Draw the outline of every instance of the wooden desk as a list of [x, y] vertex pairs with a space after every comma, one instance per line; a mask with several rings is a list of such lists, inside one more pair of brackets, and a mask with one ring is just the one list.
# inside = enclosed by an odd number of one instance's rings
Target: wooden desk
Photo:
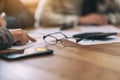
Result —
[[76, 45], [76, 47], [63, 47], [63, 46], [59, 44], [56, 46], [50, 46], [52, 45], [46, 46], [49, 48], [54, 50], [54, 55], [41, 57], [38, 57], [27, 59], [12, 61], [7, 61], [0, 59], [0, 80], [120, 80], [120, 43], [115, 43], [113, 44], [96, 45], [92, 46], [84, 46]]

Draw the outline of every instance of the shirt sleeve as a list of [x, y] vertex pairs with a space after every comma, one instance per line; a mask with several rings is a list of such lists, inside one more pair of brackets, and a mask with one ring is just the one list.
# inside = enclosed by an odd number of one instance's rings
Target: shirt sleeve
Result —
[[[56, 12], [56, 8], [55, 10], [53, 1], [47, 0], [43, 7], [43, 9], [40, 16], [40, 24], [45, 25], [50, 25], [54, 26], [52, 25], [57, 26], [64, 24], [70, 24], [72, 21], [72, 23], [76, 23], [78, 19], [78, 16], [74, 14], [62, 14], [64, 13], [61, 13], [65, 11]], [[61, 7], [57, 8], [61, 10]]]
[[[106, 16], [106, 20], [107, 19], [109, 23], [117, 25], [115, 24], [118, 24], [119, 26], [120, 22], [120, 1], [118, 0], [112, 0], [108, 1], [108, 5], [107, 3], [108, 6], [104, 9], [106, 9], [104, 13], [102, 14], [105, 18]], [[107, 1], [108, 0], [106, 0], [106, 1]]]
[[0, 50], [8, 48], [12, 46], [13, 44], [13, 38], [10, 32], [5, 28], [0, 27]]
[[43, 12], [45, 13], [41, 14], [40, 22], [43, 26], [44, 24], [47, 25], [52, 25], [56, 26], [64, 24], [70, 24], [71, 22], [76, 23], [78, 21], [78, 17], [75, 15], [65, 15], [52, 12]]
[[105, 15], [104, 15], [110, 24], [112, 24], [119, 25], [120, 23], [120, 13], [110, 13]]

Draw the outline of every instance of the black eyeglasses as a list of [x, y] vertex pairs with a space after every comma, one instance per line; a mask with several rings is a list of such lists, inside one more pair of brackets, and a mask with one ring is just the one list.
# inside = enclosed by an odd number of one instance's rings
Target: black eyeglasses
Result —
[[[49, 44], [51, 45], [55, 45], [60, 41], [64, 46], [69, 47], [75, 46], [75, 44], [79, 42], [85, 38], [80, 38], [68, 37], [64, 34], [60, 32], [56, 32], [54, 33], [48, 34], [44, 36], [43, 37], [44, 41]], [[72, 42], [71, 43], [71, 41], [72, 41]], [[73, 43], [74, 42], [76, 43]]]
[[94, 33], [86, 33], [73, 35], [73, 37], [68, 37], [64, 34], [60, 32], [56, 32], [54, 33], [48, 34], [44, 36], [43, 37], [44, 41], [49, 44], [51, 45], [55, 45], [60, 41], [64, 46], [71, 47], [76, 45], [74, 44], [76, 44], [82, 40], [84, 39], [88, 39], [93, 41], [99, 39], [99, 40], [104, 39], [105, 39], [109, 36], [118, 34], [116, 33], [98, 33], [100, 32]]

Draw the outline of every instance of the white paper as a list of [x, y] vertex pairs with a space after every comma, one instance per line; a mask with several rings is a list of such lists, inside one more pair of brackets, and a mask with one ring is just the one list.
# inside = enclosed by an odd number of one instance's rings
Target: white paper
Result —
[[24, 49], [31, 47], [35, 45], [35, 42], [30, 42], [25, 45], [19, 46], [13, 46], [10, 48], [9, 49], [21, 50]]
[[95, 41], [89, 40], [83, 40], [78, 43], [78, 44], [83, 45], [90, 45], [103, 44], [113, 43], [120, 42], [120, 37], [115, 36], [112, 36], [108, 37], [113, 39], [108, 40], [93, 40]]
[[81, 33], [86, 32], [115, 32], [120, 33], [120, 29], [111, 25], [106, 25], [104, 26], [82, 26], [80, 27]]

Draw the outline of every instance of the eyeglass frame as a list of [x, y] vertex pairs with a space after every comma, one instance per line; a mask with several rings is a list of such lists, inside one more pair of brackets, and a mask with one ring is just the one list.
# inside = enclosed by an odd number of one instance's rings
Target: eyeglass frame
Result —
[[[49, 34], [43, 36], [43, 39], [45, 42], [51, 45], [55, 45], [59, 42], [58, 41], [62, 42], [63, 39], [67, 39], [66, 40], [69, 38], [72, 38], [76, 40], [75, 44], [76, 43], [77, 43], [84, 39], [88, 38], [89, 37], [93, 35], [90, 35], [83, 38], [79, 38], [71, 37], [67, 37], [67, 35], [66, 35], [61, 32], [57, 32]], [[44, 39], [49, 36], [52, 37], [56, 40], [55, 44], [52, 44], [48, 43], [49, 42]], [[65, 37], [60, 39], [59, 39], [53, 36], [50, 35], [54, 35], [52, 34], [61, 34]], [[94, 37], [91, 39], [94, 40]], [[62, 44], [65, 46], [63, 43]]]

